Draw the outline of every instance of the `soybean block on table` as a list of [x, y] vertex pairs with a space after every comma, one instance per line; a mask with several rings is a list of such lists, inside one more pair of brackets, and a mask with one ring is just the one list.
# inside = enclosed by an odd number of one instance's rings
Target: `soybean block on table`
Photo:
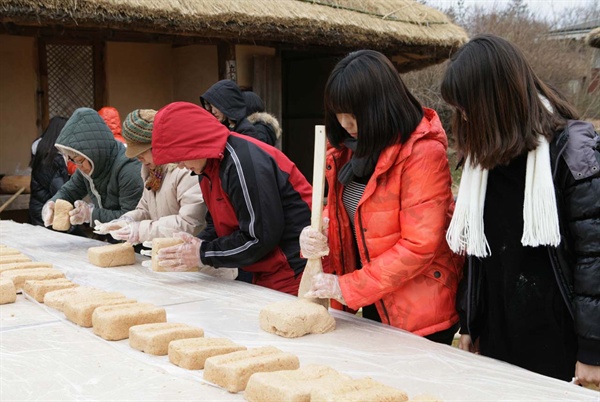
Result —
[[26, 280], [39, 280], [63, 278], [65, 277], [64, 273], [56, 269], [50, 268], [32, 268], [28, 269], [23, 269], [13, 270], [7, 271], [0, 273], [0, 277], [10, 279], [12, 280], [18, 292], [21, 290]]
[[76, 287], [47, 292], [44, 297], [44, 303], [46, 306], [57, 310], [63, 312], [66, 304], [73, 302], [70, 300], [84, 300], [96, 297], [99, 295], [103, 295], [110, 293], [114, 295], [114, 297], [125, 297], [121, 293], [115, 292], [107, 292], [101, 289], [85, 286], [80, 286]]
[[12, 247], [4, 246], [5, 247], [0, 248], [0, 256], [17, 255], [22, 255], [21, 251]]
[[298, 299], [296, 300], [274, 302], [264, 307], [259, 314], [259, 323], [262, 330], [284, 337], [291, 338], [299, 337], [308, 334], [321, 334], [335, 330], [335, 320], [324, 306], [304, 299]]
[[211, 357], [206, 359], [203, 377], [206, 380], [222, 387], [232, 393], [243, 391], [245, 389], [251, 375], [258, 372], [266, 372], [282, 370], [293, 370], [299, 368], [299, 361], [298, 357], [290, 353], [284, 352], [273, 346], [265, 346]]
[[69, 212], [73, 210], [74, 206], [69, 202], [63, 199], [59, 199], [55, 202], [54, 209], [54, 213], [52, 225], [53, 229], [59, 231], [67, 231], [71, 228], [70, 217]]
[[32, 261], [30, 262], [21, 262], [1, 264], [0, 267], [0, 273], [7, 271], [18, 269], [41, 268], [52, 268], [54, 264], [43, 262]]
[[270, 372], [262, 372], [253, 374], [250, 378], [244, 393], [245, 399], [251, 402], [273, 401], [286, 402], [309, 402], [311, 391], [316, 388], [325, 387], [332, 383], [351, 380], [351, 377], [341, 374], [332, 368], [321, 365], [307, 365], [295, 370], [286, 370]]
[[200, 328], [181, 323], [173, 323], [166, 322], [160, 323], [145, 324], [133, 326], [129, 329], [129, 345], [133, 348], [152, 355], [163, 356], [168, 354], [169, 346], [170, 342], [183, 339], [203, 337], [204, 331]]
[[311, 390], [310, 402], [317, 402], [359, 401], [396, 401], [401, 402], [408, 401], [408, 397], [406, 393], [397, 389], [376, 381], [370, 378], [360, 379], [334, 382]]
[[65, 278], [57, 278], [59, 279], [39, 280], [26, 280], [23, 286], [23, 291], [38, 302], [43, 303], [45, 294], [52, 291], [69, 288], [79, 286]]
[[92, 317], [93, 330], [95, 334], [106, 340], [120, 340], [129, 338], [129, 330], [132, 326], [151, 323], [166, 322], [166, 309], [147, 303], [133, 303], [113, 306], [103, 306], [94, 310]]
[[29, 262], [33, 261], [27, 256], [23, 254], [15, 254], [13, 255], [0, 255], [0, 264], [5, 265], [3, 264], [8, 264], [22, 262]]
[[72, 300], [65, 303], [64, 310], [65, 317], [70, 321], [80, 326], [88, 328], [92, 327], [92, 316], [95, 309], [104, 306], [121, 305], [123, 304], [136, 303], [138, 300], [126, 298], [124, 295], [117, 297], [112, 297], [110, 293], [100, 294], [92, 298], [89, 298], [77, 301]]
[[88, 260], [94, 265], [101, 267], [112, 267], [128, 265], [132, 265], [136, 263], [134, 247], [131, 244], [126, 242], [126, 243], [115, 244], [88, 248]]
[[169, 343], [168, 354], [170, 362], [180, 367], [190, 370], [199, 370], [204, 368], [206, 359], [210, 357], [248, 349], [245, 347], [225, 338], [207, 338], [199, 337], [173, 341]]
[[0, 278], [0, 304], [5, 304], [12, 303], [16, 301], [16, 289], [12, 280]]

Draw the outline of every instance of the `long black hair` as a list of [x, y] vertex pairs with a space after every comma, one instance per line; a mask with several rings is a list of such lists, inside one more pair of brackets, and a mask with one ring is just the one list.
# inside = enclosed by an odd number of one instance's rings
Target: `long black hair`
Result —
[[481, 34], [474, 37], [451, 57], [441, 85], [441, 95], [446, 102], [455, 108], [452, 124], [458, 150], [466, 156], [470, 156], [473, 163], [487, 169], [506, 164], [514, 158], [537, 147], [539, 134], [551, 141], [554, 133], [565, 125], [567, 119], [578, 119], [578, 112], [561, 95], [538, 77], [520, 49], [504, 38], [490, 34]]
[[337, 120], [336, 114], [345, 113], [355, 115], [358, 131], [358, 141], [355, 156], [360, 157], [376, 154], [392, 144], [406, 142], [421, 120], [424, 112], [421, 105], [405, 85], [391, 61], [381, 53], [371, 50], [361, 50], [349, 54], [334, 67], [326, 84], [324, 99], [326, 128], [329, 142], [337, 148], [350, 136]]
[[35, 156], [34, 156], [32, 164], [32, 169], [51, 167], [58, 152], [57, 148], [54, 146], [57, 138], [68, 120], [64, 117], [56, 116], [51, 119], [38, 144]]

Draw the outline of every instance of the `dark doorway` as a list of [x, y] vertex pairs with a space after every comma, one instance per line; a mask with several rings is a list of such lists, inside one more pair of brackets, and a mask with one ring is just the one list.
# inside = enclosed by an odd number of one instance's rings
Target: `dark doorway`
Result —
[[299, 52], [282, 52], [282, 79], [283, 105], [282, 109], [283, 125], [283, 151], [298, 167], [308, 180], [312, 183], [313, 165], [314, 139], [315, 125], [324, 124], [323, 103], [323, 97], [324, 89], [328, 76], [340, 57], [328, 55]]

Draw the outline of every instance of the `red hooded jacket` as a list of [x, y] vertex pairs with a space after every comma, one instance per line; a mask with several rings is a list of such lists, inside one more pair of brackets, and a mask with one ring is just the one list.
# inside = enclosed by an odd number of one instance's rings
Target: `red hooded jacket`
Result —
[[100, 109], [98, 113], [102, 118], [113, 133], [115, 139], [123, 144], [127, 145], [125, 140], [122, 134], [122, 129], [120, 116], [116, 108], [108, 106]]
[[311, 186], [293, 163], [279, 150], [255, 139], [231, 132], [204, 109], [191, 103], [175, 102], [164, 107], [155, 115], [152, 139], [152, 153], [155, 164], [207, 159], [206, 167], [200, 176], [200, 184], [208, 211], [206, 229], [198, 235], [202, 240], [200, 256], [204, 264], [216, 267], [236, 267], [253, 274], [253, 283], [291, 294], [296, 295], [306, 260], [300, 257], [299, 236], [302, 229], [310, 224]]
[[[458, 321], [455, 303], [457, 289], [463, 258], [453, 254], [446, 243], [445, 236], [454, 206], [451, 190], [451, 179], [446, 152], [447, 139], [436, 112], [424, 107], [424, 117], [406, 143], [392, 145], [381, 152], [375, 170], [366, 187], [358, 205], [355, 219], [359, 256], [356, 255], [350, 222], [342, 201], [343, 186], [337, 179], [339, 170], [353, 155], [347, 147], [328, 150], [326, 175], [329, 185], [327, 213], [330, 219], [328, 233], [330, 250], [336, 250], [329, 255], [330, 269], [339, 276], [340, 289], [349, 308], [355, 309], [375, 303], [382, 322], [424, 336], [447, 329]], [[358, 257], [362, 263], [362, 269], [355, 269]]]

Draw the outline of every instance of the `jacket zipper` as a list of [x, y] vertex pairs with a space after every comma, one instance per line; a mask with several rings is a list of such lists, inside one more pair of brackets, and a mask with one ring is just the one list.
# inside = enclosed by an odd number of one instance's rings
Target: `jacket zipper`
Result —
[[[560, 263], [556, 254], [552, 249], [552, 247], [547, 247], [548, 253], [552, 267], [553, 272], [559, 289], [567, 307], [572, 318], [575, 319], [575, 315], [572, 304], [571, 299], [568, 294], [565, 288], [565, 280], [563, 275], [561, 275], [560, 267]], [[552, 176], [554, 181], [558, 172], [558, 167], [559, 161], [562, 155], [566, 149], [568, 140], [565, 143], [558, 153], [554, 162], [553, 172]], [[559, 225], [562, 220], [559, 219]]]
[[[359, 208], [358, 213], [358, 220], [360, 232], [360, 236], [363, 246], [365, 254], [366, 261], [370, 264], [370, 258], [364, 234], [364, 229], [362, 223], [362, 215]], [[387, 309], [382, 299], [379, 302], [385, 315], [388, 325], [391, 325], [391, 323]], [[359, 257], [360, 259], [360, 255], [359, 253]]]

